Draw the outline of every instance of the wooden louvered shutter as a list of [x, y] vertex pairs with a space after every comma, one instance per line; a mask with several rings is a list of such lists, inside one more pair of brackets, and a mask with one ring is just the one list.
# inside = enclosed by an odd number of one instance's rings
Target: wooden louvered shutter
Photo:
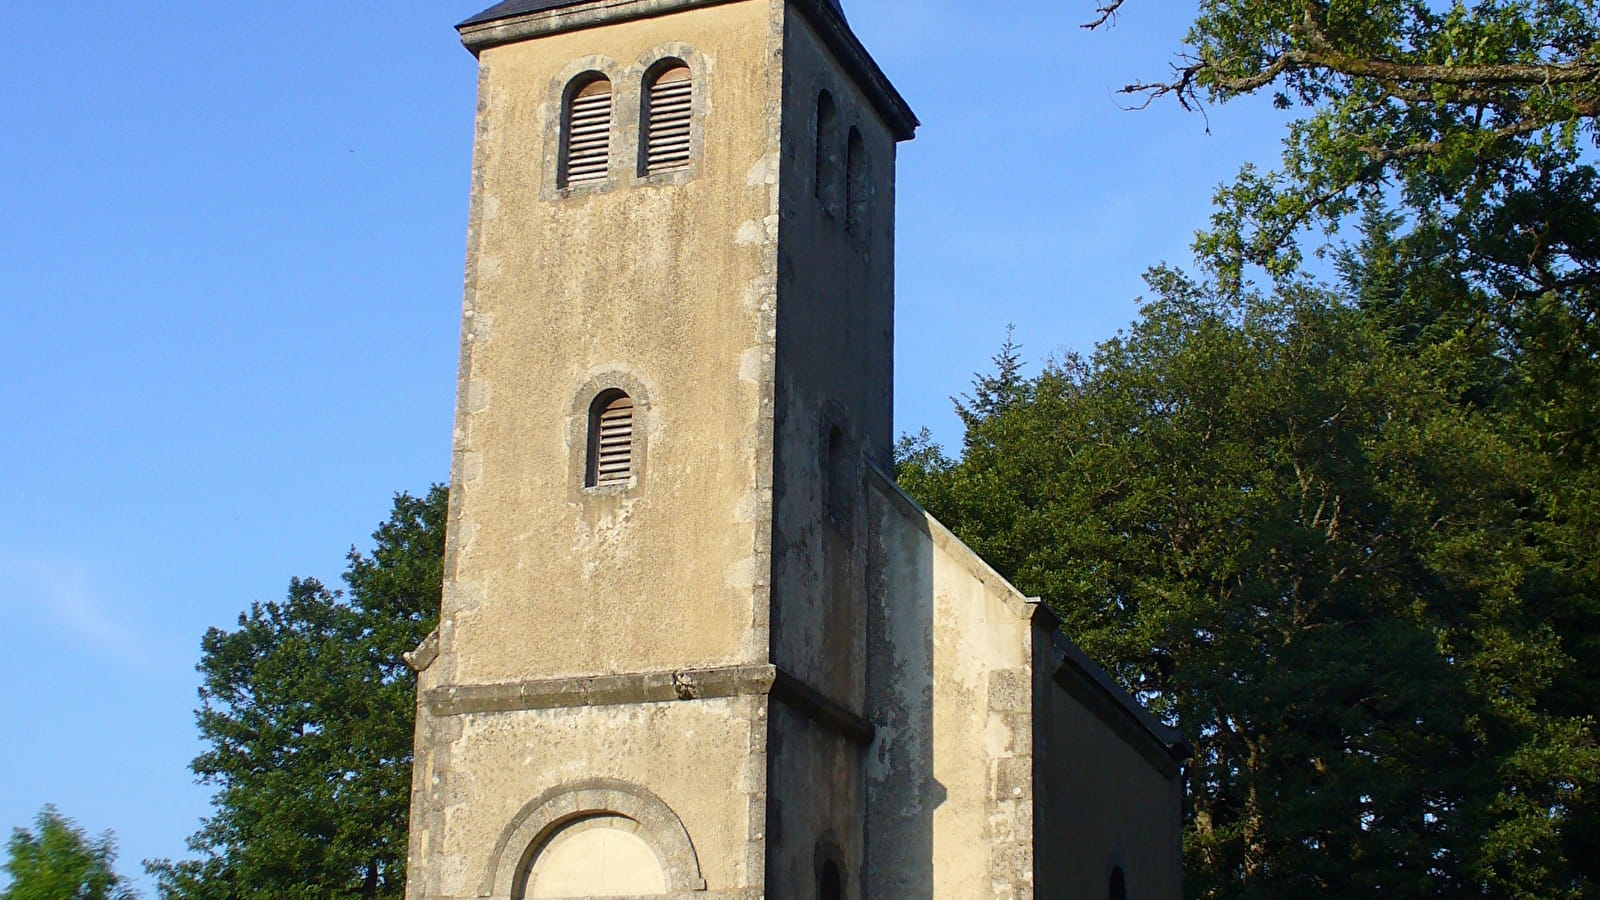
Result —
[[569, 113], [564, 180], [565, 186], [605, 180], [609, 174], [612, 100], [611, 83], [601, 77], [581, 89], [572, 99]]
[[627, 394], [614, 394], [599, 399], [592, 415], [590, 479], [591, 486], [603, 486], [627, 483], [633, 476], [633, 444], [634, 402]]
[[691, 139], [693, 88], [692, 74], [687, 67], [677, 66], [662, 73], [649, 87], [646, 145], [646, 172], [651, 173], [680, 168], [688, 164], [691, 156]]

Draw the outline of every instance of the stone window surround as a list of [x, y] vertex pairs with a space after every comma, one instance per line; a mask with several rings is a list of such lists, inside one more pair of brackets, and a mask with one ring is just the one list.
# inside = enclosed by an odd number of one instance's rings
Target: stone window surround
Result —
[[599, 815], [618, 815], [640, 824], [642, 834], [655, 852], [667, 878], [669, 896], [707, 891], [695, 849], [679, 817], [658, 797], [641, 786], [616, 779], [591, 779], [553, 788], [526, 804], [508, 823], [491, 854], [477, 895], [486, 898], [513, 898], [521, 896], [522, 885], [540, 848], [562, 827], [578, 819]]
[[[540, 167], [543, 199], [552, 200], [581, 197], [628, 187], [655, 185], [678, 185], [699, 177], [705, 142], [705, 121], [710, 111], [710, 61], [690, 44], [671, 42], [653, 47], [625, 66], [606, 56], [592, 55], [573, 60], [549, 83], [544, 111]], [[690, 161], [683, 167], [652, 174], [644, 172], [643, 153], [647, 83], [665, 65], [679, 62], [690, 69], [693, 82]], [[567, 106], [575, 90], [596, 76], [610, 80], [613, 92], [609, 176], [603, 179], [563, 187], [561, 173]]]
[[[648, 480], [648, 461], [651, 430], [655, 421], [652, 399], [655, 393], [641, 374], [626, 366], [614, 365], [591, 373], [591, 378], [577, 390], [567, 424], [569, 464], [568, 482], [572, 499], [579, 502], [598, 497], [622, 497], [634, 495], [646, 487]], [[632, 477], [625, 483], [588, 486], [591, 413], [595, 399], [610, 391], [620, 391], [630, 397], [634, 403], [633, 430]]]
[[[638, 60], [636, 67], [642, 70], [637, 83], [639, 89], [635, 148], [636, 164], [635, 177], [641, 184], [677, 184], [692, 179], [698, 171], [703, 152], [705, 115], [709, 106], [705, 81], [706, 64], [704, 59], [686, 44], [675, 43], [654, 48]], [[692, 77], [689, 161], [684, 165], [653, 173], [649, 171], [648, 153], [649, 93], [656, 79], [666, 71], [680, 65], [688, 67]]]

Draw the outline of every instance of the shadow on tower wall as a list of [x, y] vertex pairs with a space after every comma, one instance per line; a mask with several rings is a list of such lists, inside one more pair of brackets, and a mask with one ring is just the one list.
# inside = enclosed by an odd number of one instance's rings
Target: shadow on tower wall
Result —
[[866, 752], [866, 820], [861, 897], [915, 900], [934, 897], [934, 813], [948, 799], [948, 789], [934, 778], [934, 730], [935, 548], [925, 516], [881, 472], [868, 473], [869, 553], [867, 563], [867, 717], [876, 727], [875, 739]]

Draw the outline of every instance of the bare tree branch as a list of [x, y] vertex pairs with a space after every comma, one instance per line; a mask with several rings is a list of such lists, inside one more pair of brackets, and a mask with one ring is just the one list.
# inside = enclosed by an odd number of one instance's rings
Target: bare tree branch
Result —
[[1107, 0], [1096, 9], [1097, 18], [1093, 21], [1080, 26], [1086, 29], [1094, 30], [1114, 20], [1120, 8], [1126, 0]]
[[[1268, 85], [1287, 73], [1321, 69], [1350, 77], [1369, 78], [1388, 86], [1417, 85], [1459, 88], [1460, 102], [1492, 102], [1495, 95], [1485, 92], [1485, 88], [1575, 85], [1600, 85], [1600, 61], [1555, 62], [1540, 64], [1453, 65], [1411, 64], [1355, 56], [1324, 45], [1313, 38], [1314, 47], [1288, 49], [1258, 73], [1239, 77], [1217, 77], [1213, 85], [1225, 93], [1247, 94]], [[1192, 100], [1196, 82], [1213, 67], [1211, 62], [1202, 59], [1174, 69], [1178, 77], [1168, 82], [1130, 84], [1121, 93], [1174, 94], [1184, 101]], [[1418, 94], [1405, 95], [1395, 92], [1404, 99], [1416, 98]]]
[[[1368, 160], [1358, 170], [1306, 196], [1271, 229], [1263, 226], [1251, 255], [1260, 258], [1274, 254], [1289, 241], [1290, 237], [1328, 205], [1351, 189], [1380, 178], [1391, 163], [1442, 153], [1446, 145], [1440, 141], [1425, 141], [1393, 147], [1371, 145], [1360, 148]], [[1526, 119], [1486, 133], [1487, 137], [1497, 140], [1525, 136], [1560, 123], [1565, 119], [1541, 117]], [[1578, 103], [1575, 112], [1578, 117], [1594, 117], [1600, 114], [1600, 100]]]
[[[1465, 65], [1447, 64], [1419, 64], [1353, 54], [1338, 48], [1326, 35], [1327, 7], [1325, 0], [1303, 0], [1301, 22], [1289, 28], [1289, 39], [1303, 46], [1292, 46], [1277, 56], [1258, 74], [1235, 77], [1216, 77], [1213, 86], [1226, 93], [1246, 93], [1265, 87], [1284, 74], [1310, 70], [1324, 70], [1350, 77], [1371, 78], [1389, 85], [1450, 86], [1466, 89], [1475, 96], [1460, 98], [1460, 102], [1481, 102], [1482, 91], [1488, 88], [1600, 84], [1600, 45], [1591, 46], [1571, 59], [1545, 62]], [[1174, 69], [1178, 77], [1168, 82], [1129, 84], [1121, 93], [1145, 93], [1155, 96], [1176, 95], [1187, 108], [1192, 104], [1195, 83], [1214, 68], [1212, 61], [1191, 58], [1186, 65]], [[1099, 0], [1095, 18], [1081, 27], [1094, 30], [1113, 22], [1127, 0]], [[1417, 99], [1413, 93], [1402, 99]]]

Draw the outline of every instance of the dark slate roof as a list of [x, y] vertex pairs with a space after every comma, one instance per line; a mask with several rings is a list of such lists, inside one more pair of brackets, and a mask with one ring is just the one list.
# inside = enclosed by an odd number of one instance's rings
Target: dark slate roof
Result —
[[576, 5], [587, 0], [505, 0], [471, 17], [459, 24], [458, 28], [566, 6]]
[[[462, 22], [456, 27], [460, 28], [562, 7], [577, 5], [589, 0], [505, 0]], [[842, 14], [842, 0], [827, 0], [830, 4]]]
[[1114, 681], [1107, 671], [1092, 660], [1067, 638], [1061, 628], [1061, 619], [1045, 606], [1041, 605], [1040, 614], [1051, 630], [1052, 647], [1060, 657], [1059, 664], [1074, 671], [1098, 689], [1104, 698], [1163, 746], [1176, 761], [1182, 761], [1192, 756], [1193, 750], [1180, 731], [1159, 721], [1140, 702]]

